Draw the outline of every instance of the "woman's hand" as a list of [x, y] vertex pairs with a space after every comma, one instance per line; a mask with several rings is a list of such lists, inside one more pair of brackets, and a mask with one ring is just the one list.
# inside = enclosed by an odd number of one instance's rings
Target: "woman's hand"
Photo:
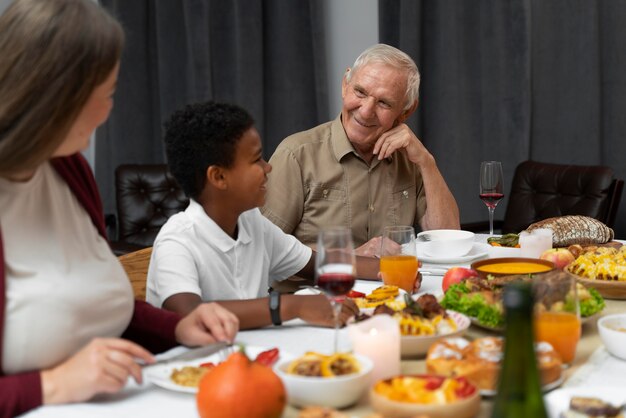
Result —
[[[298, 317], [310, 324], [329, 327], [334, 327], [335, 323], [331, 306], [325, 295], [306, 296], [297, 296], [299, 309]], [[350, 298], [346, 298], [342, 304], [342, 308], [339, 317], [339, 322], [342, 327], [350, 318], [358, 314], [359, 310], [355, 303]]]
[[141, 366], [137, 363], [138, 359], [148, 363], [154, 362], [153, 355], [137, 344], [126, 340], [114, 338], [96, 338], [77, 353], [58, 366], [41, 372], [43, 399], [43, 404], [55, 404], [77, 402], [88, 400], [98, 393], [114, 393], [124, 387], [130, 375], [138, 382], [141, 383]]
[[179, 322], [175, 330], [176, 339], [180, 343], [189, 346], [195, 346], [204, 345], [220, 341], [225, 341], [232, 342], [239, 328], [239, 320], [232, 312], [215, 303], [203, 303], [199, 305]]

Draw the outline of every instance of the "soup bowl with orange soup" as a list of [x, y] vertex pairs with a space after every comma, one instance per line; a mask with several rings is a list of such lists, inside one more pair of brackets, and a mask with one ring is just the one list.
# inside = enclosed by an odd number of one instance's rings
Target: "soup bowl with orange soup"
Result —
[[475, 270], [479, 275], [484, 278], [489, 275], [496, 276], [524, 274], [536, 274], [545, 273], [555, 269], [555, 265], [551, 261], [531, 258], [524, 258], [512, 257], [510, 258], [497, 258], [478, 261], [471, 264], [471, 268]]

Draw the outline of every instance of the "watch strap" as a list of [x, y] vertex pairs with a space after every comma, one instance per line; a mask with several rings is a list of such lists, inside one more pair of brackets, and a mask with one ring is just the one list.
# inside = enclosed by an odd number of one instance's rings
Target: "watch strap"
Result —
[[269, 304], [271, 320], [273, 325], [278, 326], [282, 325], [282, 321], [280, 313], [281, 293], [275, 290], [271, 290], [269, 297]]

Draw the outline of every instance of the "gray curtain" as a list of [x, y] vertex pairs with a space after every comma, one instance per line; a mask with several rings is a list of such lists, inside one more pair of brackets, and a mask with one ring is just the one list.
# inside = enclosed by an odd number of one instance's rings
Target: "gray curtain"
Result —
[[96, 145], [96, 177], [104, 200], [106, 212], [115, 212], [114, 185], [114, 170], [120, 163], [165, 163], [162, 141], [162, 124], [172, 112], [188, 103], [212, 99], [240, 104], [251, 113], [262, 136], [265, 155], [268, 159], [280, 141], [289, 134], [315, 126], [327, 119], [328, 110], [322, 2], [311, 0], [290, 1], [286, 0], [132, 0], [101, 0], [101, 4], [116, 16], [123, 24], [127, 40], [122, 60], [114, 109], [108, 122], [98, 130]]
[[[411, 123], [427, 147], [434, 155], [460, 206], [462, 223], [487, 219], [487, 209], [478, 198], [478, 170], [481, 160], [501, 160], [505, 173], [505, 187], [510, 186], [515, 166], [525, 160], [586, 165], [608, 165], [622, 179], [626, 178], [626, 120], [623, 116], [626, 103], [626, 0], [379, 0], [380, 40], [404, 50], [416, 60], [422, 75], [420, 105]], [[626, 237], [626, 204], [622, 202], [615, 227], [617, 237]], [[502, 219], [505, 211], [506, 200], [496, 209], [496, 219]]]

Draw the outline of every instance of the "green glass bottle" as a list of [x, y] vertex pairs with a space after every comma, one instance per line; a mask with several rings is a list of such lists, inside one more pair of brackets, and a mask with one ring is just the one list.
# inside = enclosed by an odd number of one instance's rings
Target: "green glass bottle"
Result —
[[515, 418], [519, 417], [548, 418], [544, 403], [534, 347], [533, 325], [532, 320], [533, 300], [531, 284], [525, 283], [511, 283], [505, 287], [503, 298], [506, 322], [504, 349], [504, 356], [500, 373], [496, 395], [491, 416], [495, 418]]

